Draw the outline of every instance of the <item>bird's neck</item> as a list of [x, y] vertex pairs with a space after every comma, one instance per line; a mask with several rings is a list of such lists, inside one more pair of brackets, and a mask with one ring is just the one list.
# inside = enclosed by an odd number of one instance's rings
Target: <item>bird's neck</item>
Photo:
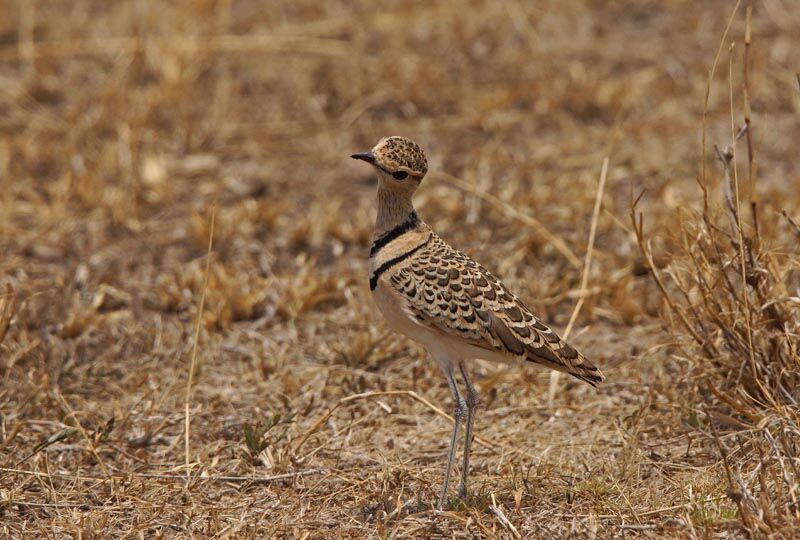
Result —
[[407, 221], [414, 210], [410, 195], [398, 193], [384, 186], [381, 181], [378, 188], [378, 206], [376, 223], [374, 237], [378, 238]]

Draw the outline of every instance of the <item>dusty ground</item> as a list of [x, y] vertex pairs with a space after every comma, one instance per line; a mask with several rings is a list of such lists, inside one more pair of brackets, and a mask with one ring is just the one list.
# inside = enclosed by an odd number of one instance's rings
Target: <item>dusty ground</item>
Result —
[[[376, 11], [369, 2], [46, 2], [17, 1], [0, 6], [0, 282], [6, 288], [0, 313], [0, 535], [12, 537], [141, 537], [430, 538], [513, 537], [492, 508], [499, 509], [521, 537], [734, 537], [754, 535], [729, 492], [723, 459], [710, 439], [693, 378], [699, 364], [685, 353], [631, 231], [630, 200], [645, 191], [639, 206], [660, 267], [667, 268], [677, 248], [682, 211], [702, 206], [697, 178], [705, 174], [712, 214], [723, 215], [722, 170], [711, 147], [731, 144], [731, 122], [742, 125], [745, 10], [731, 1], [508, 2], [394, 2]], [[529, 368], [475, 364], [474, 372], [484, 398], [473, 457], [473, 497], [438, 516], [434, 512], [451, 424], [436, 411], [452, 409], [445, 380], [418, 346], [386, 330], [368, 294], [366, 260], [374, 214], [375, 181], [362, 165], [346, 158], [392, 133], [412, 137], [426, 149], [432, 168], [416, 200], [420, 213], [442, 236], [492, 269], [553, 326], [564, 329], [581, 293], [580, 285], [602, 160], [610, 163], [585, 301], [570, 338], [608, 375], [599, 391], [561, 377], [548, 400], [549, 372]], [[776, 253], [798, 248], [781, 210], [800, 218], [798, 146], [800, 8], [791, 0], [754, 1], [749, 79], [761, 225]], [[202, 292], [206, 291], [189, 402], [189, 445], [185, 446], [187, 389]], [[762, 534], [788, 538], [800, 519], [796, 505], [788, 520], [773, 519]], [[708, 74], [722, 46], [708, 101], [706, 154], [701, 140]], [[743, 141], [738, 145], [743, 205], [751, 194]], [[751, 452], [733, 433], [725, 440], [736, 464]], [[213, 248], [206, 258], [214, 207]]]

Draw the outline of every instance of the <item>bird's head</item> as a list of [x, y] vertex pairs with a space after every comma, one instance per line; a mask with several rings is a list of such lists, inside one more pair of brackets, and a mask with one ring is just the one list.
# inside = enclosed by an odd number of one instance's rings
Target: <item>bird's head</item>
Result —
[[361, 160], [371, 164], [376, 169], [380, 182], [394, 191], [414, 193], [427, 171], [427, 161], [424, 153], [418, 145], [408, 138], [397, 136], [382, 138], [370, 151], [353, 154], [351, 158]]

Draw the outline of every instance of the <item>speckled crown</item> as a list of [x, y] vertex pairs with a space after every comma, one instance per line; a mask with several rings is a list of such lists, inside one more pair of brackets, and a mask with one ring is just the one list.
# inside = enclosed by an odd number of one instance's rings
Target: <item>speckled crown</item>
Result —
[[399, 136], [391, 136], [383, 139], [373, 148], [372, 152], [380, 162], [393, 169], [405, 169], [411, 174], [417, 176], [424, 176], [428, 170], [427, 161], [425, 155], [421, 148], [413, 141], [407, 138]]

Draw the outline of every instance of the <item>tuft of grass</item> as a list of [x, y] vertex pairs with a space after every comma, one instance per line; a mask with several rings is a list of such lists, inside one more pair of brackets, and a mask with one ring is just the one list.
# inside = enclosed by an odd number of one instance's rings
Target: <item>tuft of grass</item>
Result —
[[[664, 301], [664, 318], [678, 345], [674, 355], [690, 367], [675, 380], [682, 399], [674, 404], [684, 412], [686, 425], [720, 460], [706, 472], [726, 483], [726, 504], [714, 504], [705, 496], [698, 497], [691, 517], [704, 527], [735, 518], [743, 531], [752, 536], [792, 534], [800, 522], [797, 487], [800, 483], [800, 374], [800, 314], [796, 297], [800, 291], [789, 280], [800, 264], [790, 220], [764, 222], [759, 202], [756, 156], [750, 133], [759, 126], [750, 116], [747, 55], [751, 42], [750, 31], [752, 8], [748, 3], [742, 93], [745, 97], [741, 127], [736, 129], [733, 70], [735, 58], [731, 53], [729, 65], [730, 145], [714, 147], [720, 164], [721, 204], [714, 205], [707, 177], [697, 179], [703, 204], [701, 210], [682, 212], [678, 234], [673, 239], [673, 249], [668, 266], [654, 263], [658, 255], [645, 229], [643, 213], [637, 210], [638, 199], [631, 204], [630, 216], [639, 249]], [[742, 140], [746, 140], [747, 167], [740, 167]], [[743, 212], [744, 184], [749, 188], [749, 212]]]

